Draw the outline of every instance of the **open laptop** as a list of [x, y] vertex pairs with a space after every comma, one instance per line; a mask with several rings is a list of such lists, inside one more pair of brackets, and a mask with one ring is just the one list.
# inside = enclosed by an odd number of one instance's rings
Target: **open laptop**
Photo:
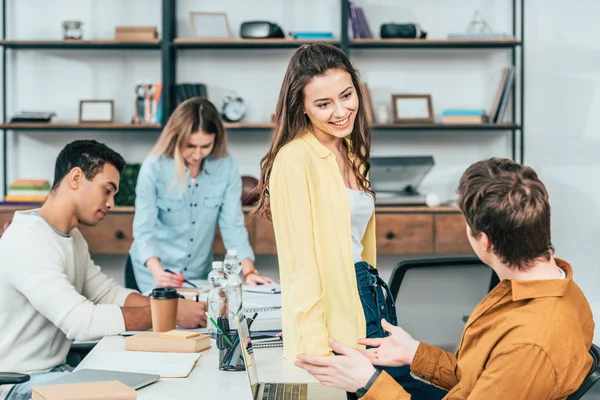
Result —
[[57, 378], [47, 383], [49, 385], [83, 383], [109, 381], [119, 381], [135, 390], [137, 390], [153, 383], [159, 380], [160, 376], [155, 374], [135, 373], [115, 371], [90, 369], [82, 369]]
[[238, 311], [236, 317], [240, 342], [246, 346], [241, 346], [247, 374], [249, 379], [252, 395], [254, 400], [327, 400], [346, 399], [346, 393], [337, 389], [326, 387], [317, 383], [273, 383], [259, 382], [257, 366], [253, 352], [247, 320], [242, 311]]

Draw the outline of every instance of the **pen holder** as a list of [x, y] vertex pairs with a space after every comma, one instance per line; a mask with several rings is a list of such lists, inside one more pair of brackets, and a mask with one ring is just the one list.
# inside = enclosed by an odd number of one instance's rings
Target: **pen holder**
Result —
[[236, 330], [229, 330], [222, 333], [218, 333], [216, 339], [217, 348], [219, 349], [219, 369], [223, 371], [241, 371], [245, 370], [245, 366], [238, 333]]

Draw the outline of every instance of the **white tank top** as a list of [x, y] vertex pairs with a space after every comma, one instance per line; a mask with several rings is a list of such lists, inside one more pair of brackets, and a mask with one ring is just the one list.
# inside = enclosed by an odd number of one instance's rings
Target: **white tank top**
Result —
[[373, 199], [369, 193], [357, 190], [347, 188], [349, 199], [351, 214], [351, 231], [352, 239], [353, 257], [355, 263], [363, 261], [362, 256], [363, 246], [361, 242], [363, 238], [369, 221], [374, 211], [374, 203]]

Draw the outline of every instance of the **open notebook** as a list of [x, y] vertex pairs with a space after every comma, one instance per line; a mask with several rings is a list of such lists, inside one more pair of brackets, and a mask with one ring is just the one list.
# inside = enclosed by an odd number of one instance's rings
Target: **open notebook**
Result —
[[94, 359], [93, 368], [97, 370], [106, 370], [141, 373], [154, 374], [158, 375], [162, 378], [187, 378], [203, 353], [169, 353], [126, 351], [115, 351], [113, 352], [104, 352], [96, 354]]

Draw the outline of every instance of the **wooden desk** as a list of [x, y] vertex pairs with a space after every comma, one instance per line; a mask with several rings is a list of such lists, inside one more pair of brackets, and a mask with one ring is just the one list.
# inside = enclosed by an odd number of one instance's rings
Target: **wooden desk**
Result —
[[[384, 255], [418, 254], [423, 255], [446, 254], [473, 254], [465, 232], [465, 219], [456, 207], [400, 207], [382, 206], [376, 208], [377, 254]], [[81, 227], [80, 230], [88, 242], [91, 254], [127, 255], [133, 239], [132, 228], [134, 207], [117, 207], [101, 223], [94, 227]], [[251, 245], [256, 255], [269, 255], [276, 254], [276, 244], [272, 224], [265, 219], [257, 218], [246, 221]], [[15, 210], [31, 207], [14, 207], [0, 206], [0, 228], [11, 219]], [[223, 242], [218, 230], [213, 247], [214, 252], [220, 255], [225, 253]], [[250, 211], [250, 207], [243, 207], [246, 214]]]

